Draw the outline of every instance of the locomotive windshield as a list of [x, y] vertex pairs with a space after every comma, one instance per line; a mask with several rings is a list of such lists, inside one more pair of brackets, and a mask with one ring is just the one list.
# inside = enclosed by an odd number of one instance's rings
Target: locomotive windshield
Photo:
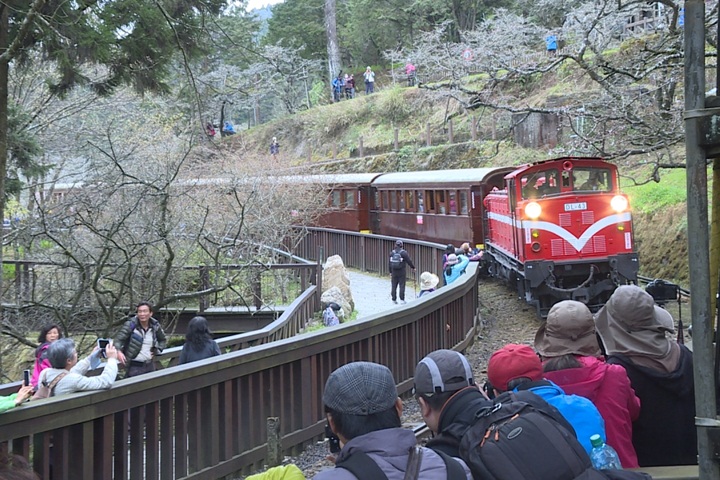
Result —
[[521, 177], [522, 191], [523, 199], [539, 198], [543, 196], [560, 192], [559, 174], [557, 169], [544, 169], [546, 170], [535, 171], [527, 173]]
[[585, 168], [582, 167], [573, 169], [573, 191], [598, 191], [607, 192], [612, 190], [611, 174], [610, 170], [605, 168]]

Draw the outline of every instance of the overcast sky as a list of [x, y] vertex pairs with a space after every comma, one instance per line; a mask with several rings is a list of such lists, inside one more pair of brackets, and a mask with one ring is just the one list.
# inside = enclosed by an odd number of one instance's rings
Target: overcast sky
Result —
[[261, 8], [267, 5], [273, 5], [278, 3], [282, 3], [283, 0], [249, 0], [247, 8], [248, 11], [255, 9]]

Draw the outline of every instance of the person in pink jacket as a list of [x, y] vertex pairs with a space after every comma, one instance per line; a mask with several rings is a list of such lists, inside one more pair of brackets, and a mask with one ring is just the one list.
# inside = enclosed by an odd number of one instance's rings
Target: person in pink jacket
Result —
[[619, 455], [623, 468], [639, 468], [637, 456], [632, 441], [632, 422], [637, 419], [640, 413], [640, 400], [631, 386], [627, 373], [622, 366], [605, 363], [596, 337], [593, 317], [587, 306], [581, 302], [566, 300], [555, 304], [550, 310], [546, 321], [537, 332], [535, 339], [535, 347], [543, 359], [544, 378], [557, 384], [568, 394], [580, 395], [592, 401], [599, 411], [605, 422], [607, 444], [613, 447]]
[[51, 324], [43, 327], [40, 332], [38, 339], [39, 345], [36, 349], [34, 366], [30, 384], [36, 389], [38, 385], [39, 374], [45, 369], [51, 366], [47, 356], [47, 350], [51, 344], [63, 336], [59, 326], [55, 324]]

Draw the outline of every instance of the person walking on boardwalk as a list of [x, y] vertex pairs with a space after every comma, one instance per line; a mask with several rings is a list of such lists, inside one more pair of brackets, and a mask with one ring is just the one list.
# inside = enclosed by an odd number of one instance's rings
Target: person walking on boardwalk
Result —
[[155, 371], [154, 356], [161, 354], [165, 347], [167, 342], [166, 336], [158, 320], [152, 317], [153, 311], [149, 302], [142, 302], [137, 305], [135, 316], [125, 322], [115, 338], [115, 344], [118, 350], [118, 360], [127, 367], [126, 378], [150, 372]]
[[[392, 301], [396, 304], [399, 297], [401, 303], [405, 304], [406, 271], [408, 265], [414, 273], [415, 267], [406, 250], [403, 249], [403, 241], [397, 240], [394, 248], [391, 252], [389, 258], [389, 269], [392, 281], [391, 286], [391, 293]], [[399, 286], [399, 295], [398, 293]]]

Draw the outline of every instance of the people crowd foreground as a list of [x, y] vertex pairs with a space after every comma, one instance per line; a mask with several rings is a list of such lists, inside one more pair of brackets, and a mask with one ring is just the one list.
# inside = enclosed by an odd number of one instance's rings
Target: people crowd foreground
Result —
[[154, 357], [162, 353], [167, 344], [167, 338], [158, 320], [152, 317], [153, 312], [152, 305], [148, 302], [140, 302], [136, 308], [136, 315], [124, 323], [115, 338], [115, 345], [118, 350], [118, 359], [127, 369], [126, 378], [135, 376], [150, 372], [155, 371]]
[[568, 394], [580, 395], [592, 401], [604, 419], [608, 445], [615, 449], [624, 468], [639, 468], [637, 456], [632, 441], [633, 431], [632, 424], [639, 416], [641, 404], [632, 387], [626, 371], [622, 366], [605, 363], [597, 338], [593, 316], [585, 304], [570, 299], [555, 304], [550, 310], [545, 323], [540, 326], [535, 338], [535, 348], [539, 353], [543, 361], [544, 378], [558, 385]]
[[[354, 362], [341, 366], [329, 375], [322, 397], [329, 431], [340, 449], [335, 458], [335, 468], [322, 471], [313, 477], [317, 480], [401, 479], [409, 478], [436, 479], [440, 480], [460, 478], [473, 479], [470, 470], [463, 461], [436, 452], [426, 447], [417, 447], [414, 431], [400, 427], [403, 405], [398, 395], [394, 378], [390, 370], [385, 366], [369, 362]], [[416, 475], [405, 476], [408, 471]]]
[[118, 370], [118, 357], [119, 353], [111, 341], [105, 349], [107, 360], [102, 373], [98, 376], [86, 377], [87, 372], [100, 366], [101, 362], [100, 358], [101, 350], [97, 347], [90, 355], [79, 361], [74, 341], [68, 338], [64, 338], [52, 343], [48, 351], [48, 358], [51, 364], [51, 368], [46, 369], [40, 374], [39, 383], [46, 385], [55, 383], [50, 395], [59, 395], [83, 391], [109, 389], [115, 381]]
[[607, 363], [624, 367], [630, 380], [631, 385], [641, 402], [640, 414], [632, 425], [633, 442], [640, 467], [667, 465], [691, 465], [697, 463], [697, 436], [695, 422], [695, 404], [693, 362], [692, 354], [688, 348], [667, 337], [675, 332], [672, 316], [665, 310], [656, 305], [651, 295], [638, 286], [627, 285], [618, 287], [605, 305], [594, 317], [596, 328], [607, 354]]
[[35, 359], [32, 377], [30, 383], [32, 387], [37, 388], [39, 375], [45, 369], [50, 367], [50, 363], [47, 357], [47, 350], [51, 344], [62, 337], [62, 333], [60, 327], [56, 324], [51, 324], [45, 326], [42, 328], [38, 337], [39, 346], [35, 349]]
[[576, 437], [587, 453], [593, 449], [589, 438], [595, 434], [599, 434], [604, 442], [606, 438], [604, 421], [598, 410], [589, 399], [576, 395], [568, 395], [557, 385], [543, 377], [541, 360], [533, 350], [528, 345], [508, 344], [492, 354], [487, 367], [488, 378], [497, 395], [506, 391], [518, 392], [527, 390], [539, 396], [558, 410], [573, 427]]

